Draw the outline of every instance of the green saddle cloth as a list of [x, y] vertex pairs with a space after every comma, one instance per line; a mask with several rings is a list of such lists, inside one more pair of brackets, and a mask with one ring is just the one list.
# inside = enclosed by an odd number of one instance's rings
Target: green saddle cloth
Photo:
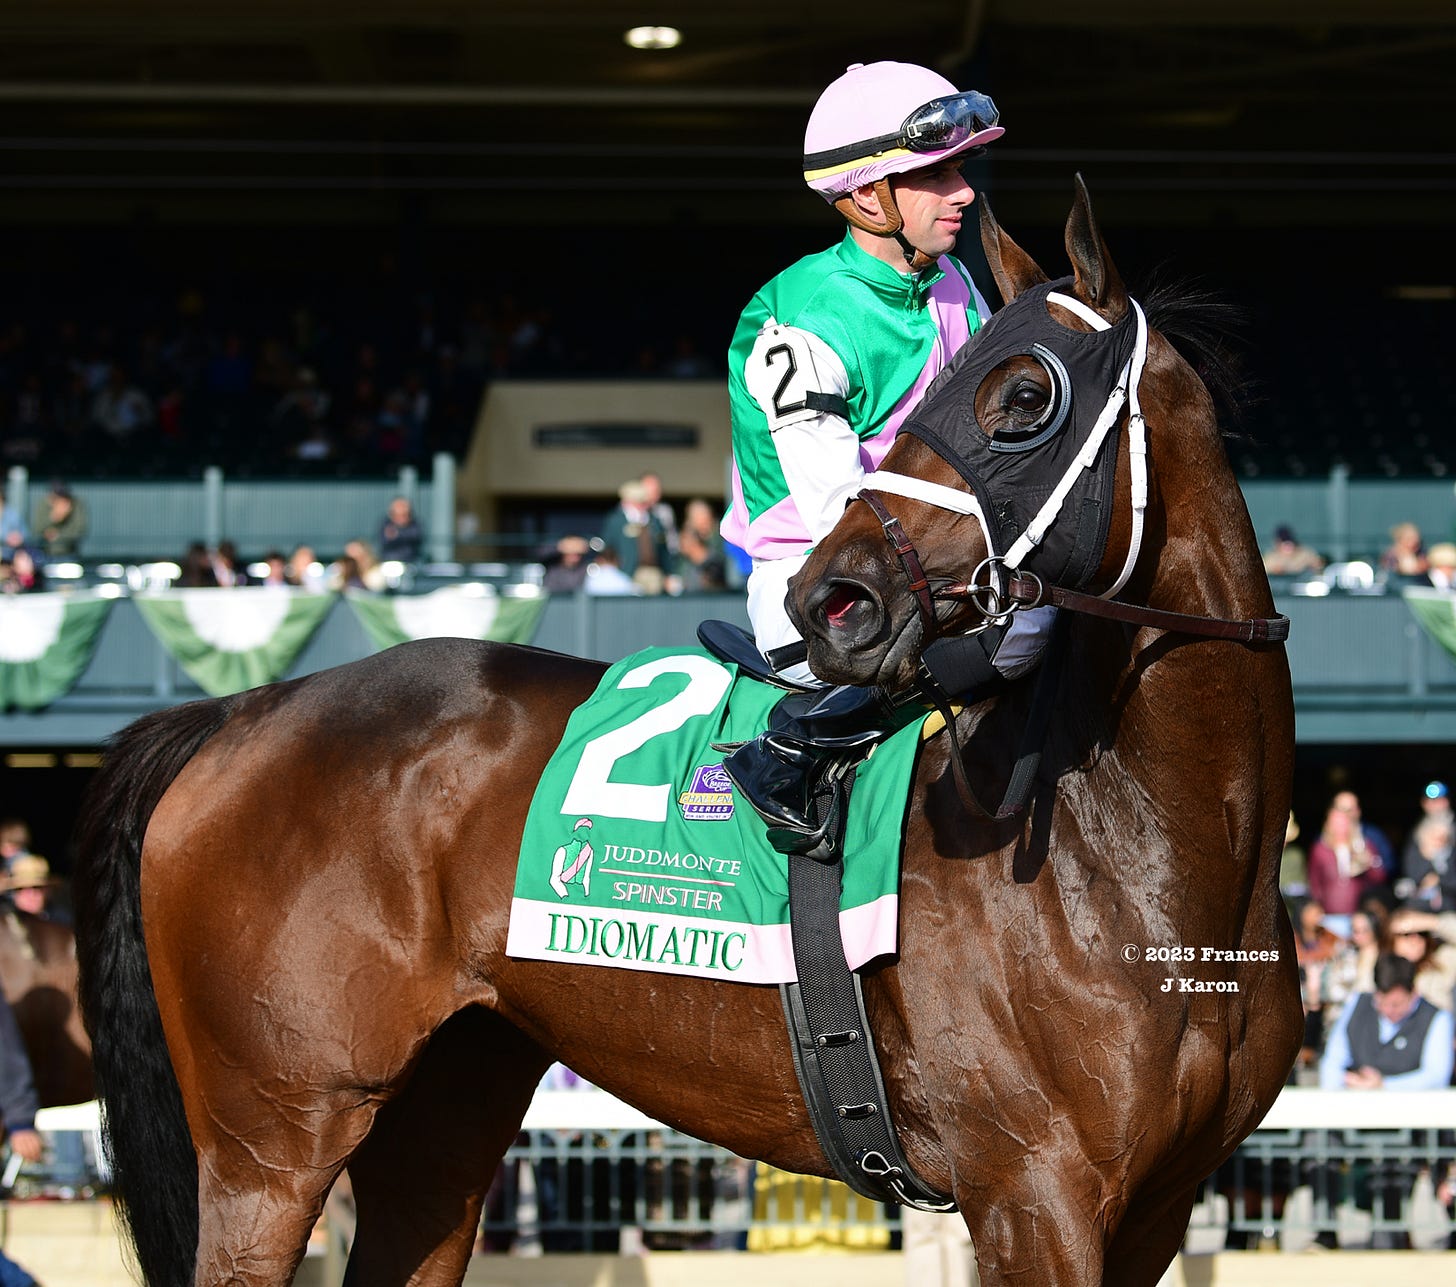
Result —
[[[612, 665], [593, 696], [574, 712], [533, 796], [520, 852], [507, 944], [509, 956], [766, 983], [795, 979], [790, 938], [786, 859], [768, 844], [762, 819], [736, 796], [712, 745], [747, 741], [762, 731], [783, 690], [752, 679], [701, 649], [652, 648]], [[840, 919], [850, 968], [897, 950], [899, 856], [922, 719], [918, 716], [876, 747], [857, 775], [848, 813]]]

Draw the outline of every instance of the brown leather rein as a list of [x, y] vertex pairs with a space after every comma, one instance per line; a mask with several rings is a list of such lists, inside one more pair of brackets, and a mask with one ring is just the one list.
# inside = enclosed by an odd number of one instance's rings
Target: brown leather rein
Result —
[[1007, 613], [1048, 604], [1084, 614], [1125, 623], [1205, 637], [1251, 643], [1281, 643], [1288, 639], [1290, 623], [1286, 616], [1231, 619], [1174, 612], [1102, 598], [1079, 591], [1046, 585], [1033, 573], [1013, 573], [1008, 579], [1008, 591], [1004, 597], [991, 585], [965, 581], [935, 587], [925, 573], [917, 551], [899, 521], [872, 490], [861, 490], [855, 498], [865, 502], [880, 522], [886, 538], [894, 550], [914, 594], [925, 631], [925, 643], [941, 634], [935, 610], [935, 600], [974, 601], [989, 618], [1004, 617]]

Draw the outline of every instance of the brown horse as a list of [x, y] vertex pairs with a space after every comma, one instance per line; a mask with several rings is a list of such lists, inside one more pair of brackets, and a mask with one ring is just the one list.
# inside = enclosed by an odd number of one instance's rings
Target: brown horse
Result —
[[42, 1107], [85, 1103], [94, 1095], [90, 1040], [81, 1021], [77, 995], [77, 959], [74, 933], [68, 926], [12, 908], [8, 900], [0, 900], [0, 986], [14, 1013], [31, 1066], [35, 1086]]
[[[463, 1277], [485, 1189], [552, 1057], [666, 1123], [784, 1169], [824, 1175], [828, 1167], [805, 1110], [775, 989], [507, 958], [507, 919], [527, 801], [568, 715], [595, 687], [600, 665], [529, 649], [434, 640], [405, 646], [341, 669], [151, 716], [120, 735], [87, 803], [76, 882], [84, 1007], [93, 1035], [117, 1178], [147, 1281], [155, 1286], [288, 1283], [331, 1183], [347, 1166], [359, 1209], [350, 1284], [458, 1284]], [[1198, 1184], [1257, 1123], [1280, 1089], [1301, 1039], [1297, 976], [1275, 876], [1289, 797], [1293, 709], [1283, 652], [1079, 617], [1072, 626], [1031, 817], [992, 824], [970, 816], [948, 771], [948, 738], [926, 743], [911, 803], [902, 884], [901, 954], [866, 971], [865, 991], [903, 1144], [922, 1179], [957, 1197], [975, 1239], [986, 1284], [1153, 1284], [1177, 1250]], [[1141, 389], [1154, 465], [1142, 553], [1127, 588], [1150, 604], [1198, 614], [1268, 614], [1271, 596], [1205, 389], [1171, 346], [1154, 333]], [[865, 505], [854, 505], [791, 591], [824, 676], [904, 685], [921, 641], [913, 594]], [[964, 518], [889, 496], [937, 581], [966, 579], [985, 551]], [[1029, 699], [1021, 684], [957, 717], [979, 787], [1003, 772]], [[1081, 303], [1111, 319], [1129, 306], [1081, 196], [1067, 231]], [[982, 231], [1008, 301], [1041, 274], [990, 221]], [[960, 478], [918, 440], [905, 439], [885, 465], [960, 489]], [[1108, 585], [1135, 526], [1120, 488], [1098, 577]], [[1169, 963], [1174, 950], [1277, 954], [1277, 961]], [[990, 389], [987, 420], [1034, 401]], [[955, 600], [943, 626], [973, 625], [976, 608]], [[1117, 478], [1129, 476], [1127, 441], [1117, 440]], [[1013, 363], [990, 379], [1036, 378]], [[1180, 977], [1223, 989], [1182, 992]]]

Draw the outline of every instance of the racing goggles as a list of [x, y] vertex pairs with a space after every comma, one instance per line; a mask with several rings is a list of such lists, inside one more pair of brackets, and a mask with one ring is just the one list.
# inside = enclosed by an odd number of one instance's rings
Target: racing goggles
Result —
[[911, 112], [897, 132], [803, 157], [805, 171], [819, 170], [869, 158], [897, 148], [917, 153], [930, 153], [953, 150], [978, 134], [996, 127], [999, 122], [999, 112], [991, 97], [973, 90], [931, 100]]

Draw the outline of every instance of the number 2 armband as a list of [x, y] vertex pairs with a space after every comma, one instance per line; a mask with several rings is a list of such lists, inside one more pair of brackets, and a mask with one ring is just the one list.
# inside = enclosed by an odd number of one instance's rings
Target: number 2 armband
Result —
[[770, 321], [759, 333], [745, 366], [745, 385], [765, 415], [770, 431], [827, 414], [847, 420], [849, 383], [845, 367], [838, 355], [819, 337], [807, 331]]

